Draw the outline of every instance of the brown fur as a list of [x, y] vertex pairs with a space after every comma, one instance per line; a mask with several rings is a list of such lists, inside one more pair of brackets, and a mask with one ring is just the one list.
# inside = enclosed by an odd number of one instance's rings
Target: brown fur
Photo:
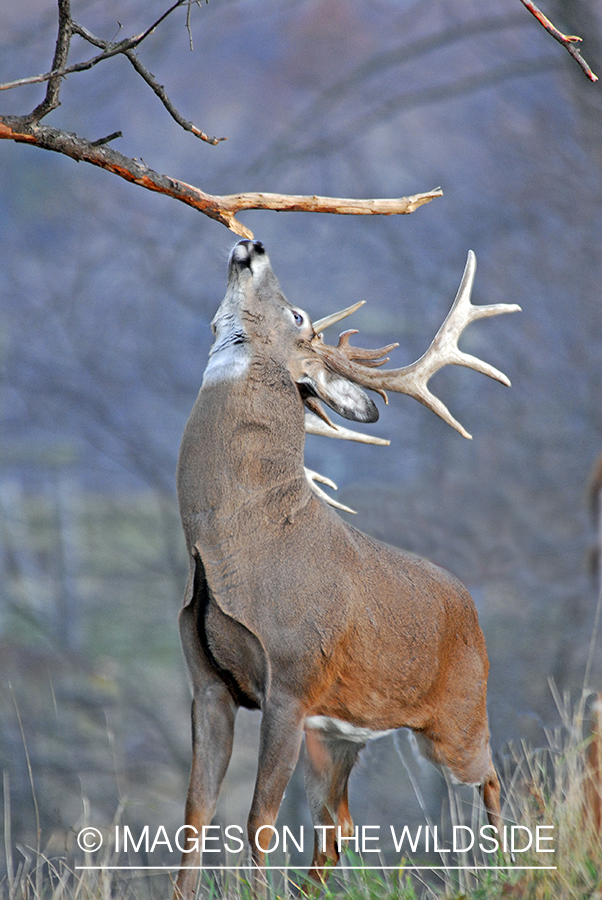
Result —
[[[211, 820], [230, 755], [235, 712], [240, 705], [262, 709], [258, 775], [247, 829], [255, 863], [262, 866], [265, 855], [254, 845], [257, 828], [275, 823], [282, 795], [296, 764], [305, 726], [307, 791], [314, 824], [340, 824], [346, 834], [353, 833], [347, 795], [348, 776], [363, 744], [312, 726], [311, 716], [324, 716], [374, 731], [406, 727], [416, 730], [433, 761], [447, 768], [460, 781], [479, 784], [491, 824], [499, 825], [499, 785], [491, 760], [486, 710], [487, 654], [473, 602], [464, 587], [451, 575], [423, 560], [373, 540], [348, 525], [311, 491], [303, 469], [304, 431], [303, 393], [310, 386], [326, 403], [350, 404], [347, 412], [360, 418], [374, 414], [362, 390], [328, 370], [322, 382], [312, 381], [324, 368], [324, 344], [319, 356], [311, 349], [317, 340], [310, 322], [299, 327], [259, 245], [242, 242], [232, 253], [227, 294], [217, 316], [217, 338], [230, 368], [210, 367], [184, 432], [178, 468], [178, 495], [192, 565], [179, 625], [193, 686], [193, 762], [185, 821], [197, 828]], [[325, 853], [316, 846], [310, 876], [321, 880], [325, 864], [338, 861], [338, 850], [331, 838]], [[181, 869], [177, 889], [186, 899], [192, 897], [197, 873]], [[232, 321], [245, 332], [235, 351], [223, 335], [236, 334]], [[183, 857], [185, 867], [198, 864], [191, 852]]]

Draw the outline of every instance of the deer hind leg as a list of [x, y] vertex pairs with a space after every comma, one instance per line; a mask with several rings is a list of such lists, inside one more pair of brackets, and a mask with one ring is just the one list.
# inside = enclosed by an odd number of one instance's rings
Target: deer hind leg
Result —
[[348, 779], [359, 752], [363, 744], [346, 740], [337, 740], [316, 729], [306, 728], [305, 759], [305, 777], [306, 791], [314, 828], [314, 851], [311, 868], [307, 875], [314, 881], [320, 883], [326, 881], [328, 874], [328, 866], [335, 866], [340, 858], [336, 829], [340, 827], [342, 837], [351, 837], [355, 831], [348, 804]]
[[439, 684], [437, 694], [432, 703], [428, 722], [417, 737], [427, 738], [425, 749], [427, 757], [444, 768], [454, 781], [478, 787], [485, 807], [489, 823], [501, 834], [500, 784], [492, 761], [486, 703], [488, 664], [484, 639], [475, 621], [476, 629], [473, 635], [473, 643], [457, 641], [456, 652], [450, 656], [444, 678]]
[[446, 730], [441, 729], [439, 722], [435, 736], [432, 731], [416, 735], [420, 749], [426, 757], [439, 766], [457, 782], [478, 787], [487, 815], [489, 823], [497, 829], [497, 833], [501, 834], [500, 788], [498, 776], [493, 765], [489, 743], [489, 733], [485, 714], [482, 715], [479, 728], [470, 728], [448, 720]]
[[492, 762], [490, 753], [490, 769], [487, 775], [480, 785], [479, 789], [487, 815], [489, 823], [497, 829], [497, 834], [501, 836], [502, 823], [500, 805], [500, 785], [498, 777]]

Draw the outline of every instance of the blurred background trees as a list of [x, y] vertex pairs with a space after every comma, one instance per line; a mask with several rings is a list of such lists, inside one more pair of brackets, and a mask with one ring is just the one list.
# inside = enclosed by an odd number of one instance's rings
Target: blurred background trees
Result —
[[[512, 390], [460, 369], [439, 374], [435, 388], [474, 436], [468, 443], [419, 405], [394, 396], [373, 431], [393, 441], [387, 449], [308, 439], [308, 464], [339, 483], [338, 499], [359, 511], [353, 523], [375, 536], [427, 556], [460, 576], [475, 597], [490, 651], [490, 725], [498, 755], [510, 739], [537, 742], [557, 720], [548, 678], [562, 690], [580, 691], [591, 644], [597, 589], [587, 564], [594, 536], [588, 510], [587, 483], [602, 446], [602, 175], [601, 92], [519, 4], [478, 0], [214, 0], [192, 11], [193, 53], [182, 9], [147, 39], [138, 53], [186, 118], [229, 141], [208, 147], [180, 129], [123, 58], [63, 81], [60, 106], [47, 121], [93, 140], [120, 130], [115, 149], [216, 195], [251, 190], [350, 197], [404, 196], [442, 185], [444, 196], [406, 218], [365, 218], [248, 212], [238, 216], [265, 244], [286, 295], [316, 318], [361, 298], [370, 301], [353, 319], [365, 345], [401, 341], [391, 361], [398, 366], [422, 354], [453, 299], [469, 247], [478, 255], [475, 302], [519, 302], [524, 313], [472, 326], [462, 345], [501, 368], [512, 378]], [[194, 211], [64, 157], [2, 140], [0, 147], [0, 648], [0, 757], [10, 791], [11, 835], [22, 848], [40, 842], [57, 852], [70, 847], [85, 810], [92, 825], [110, 823], [120, 810], [130, 823], [180, 824], [189, 760], [188, 692], [175, 624], [187, 568], [175, 501], [174, 474], [180, 435], [198, 389], [211, 339], [208, 325], [225, 289], [225, 265], [234, 235]], [[24, 0], [0, 10], [0, 82], [48, 70], [57, 27], [53, 0]], [[367, 749], [351, 790], [356, 822], [408, 821], [417, 805], [392, 742], [379, 741]], [[73, 14], [106, 41], [141, 30], [164, 9], [160, 2], [80, 0]], [[595, 72], [602, 70], [602, 12], [596, 0], [550, 1], [545, 11], [560, 29], [585, 37], [584, 54]], [[251, 739], [257, 720], [249, 713], [219, 814], [226, 823], [243, 819], [255, 768]], [[45, 86], [31, 85], [1, 94], [2, 112], [18, 114], [40, 102]], [[283, 817], [306, 817], [297, 780], [286, 797]], [[599, 689], [602, 679], [600, 652], [595, 647], [589, 681]]]

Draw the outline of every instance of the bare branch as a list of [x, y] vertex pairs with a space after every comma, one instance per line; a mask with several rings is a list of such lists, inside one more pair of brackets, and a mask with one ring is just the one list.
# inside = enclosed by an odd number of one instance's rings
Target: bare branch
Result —
[[299, 211], [359, 215], [385, 215], [408, 214], [433, 199], [442, 196], [441, 189], [402, 198], [368, 200], [310, 196], [286, 195], [271, 193], [245, 193], [222, 196], [208, 194], [194, 186], [155, 172], [139, 160], [130, 158], [106, 146], [106, 141], [100, 144], [91, 142], [70, 133], [43, 125], [33, 125], [24, 118], [0, 116], [0, 138], [27, 143], [96, 165], [144, 188], [161, 193], [183, 202], [224, 225], [241, 237], [253, 238], [252, 232], [235, 218], [238, 212], [249, 209], [267, 209], [279, 211]]
[[187, 0], [186, 27], [189, 39], [189, 45], [191, 52], [194, 50], [191, 25], [191, 8], [194, 3], [201, 8], [200, 0]]
[[582, 41], [581, 37], [573, 35], [566, 35], [559, 31], [553, 24], [539, 9], [531, 0], [521, 0], [522, 4], [531, 12], [549, 34], [565, 47], [570, 54], [577, 62], [588, 78], [593, 82], [598, 81], [598, 76], [594, 74], [589, 66], [579, 52], [575, 44]]
[[173, 119], [185, 130], [189, 131], [197, 137], [206, 142], [215, 145], [228, 139], [225, 137], [213, 137], [209, 136], [196, 127], [193, 123], [183, 118], [170, 100], [163, 86], [158, 83], [156, 79], [143, 65], [133, 50], [128, 50], [123, 53], [131, 63], [134, 68], [143, 79], [152, 89], [159, 98]]
[[[9, 90], [17, 87], [62, 78], [77, 72], [87, 71], [105, 60], [113, 57], [137, 46], [141, 41], [141, 36], [126, 39], [116, 44], [109, 44], [106, 50], [88, 60], [69, 66], [63, 66], [42, 74], [31, 76], [0, 84], [0, 91]], [[71, 21], [71, 26], [75, 25]]]
[[[72, 34], [72, 22], [70, 8], [70, 0], [58, 0], [58, 33], [52, 67], [53, 71], [64, 69], [69, 51]], [[59, 96], [61, 81], [61, 76], [55, 75], [48, 79], [48, 84], [45, 99], [30, 113], [29, 120], [33, 122], [38, 122], [51, 111], [59, 106]]]
[[[77, 72], [86, 71], [103, 61], [137, 47], [176, 9], [188, 2], [188, 0], [178, 0], [148, 28], [140, 34], [116, 43], [102, 41], [93, 37], [90, 32], [74, 23], [69, 16], [69, 31], [74, 31], [96, 46], [104, 48], [102, 53], [86, 61], [68, 66], [64, 66], [65, 58], [58, 67], [54, 65], [50, 72], [1, 84], [0, 90], [7, 90], [20, 86], [52, 80]], [[63, 6], [69, 7], [69, 0], [59, 0], [59, 9]]]
[[[203, 141], [214, 145], [226, 139], [209, 136], [181, 115], [169, 98], [164, 88], [140, 61], [133, 50], [173, 11], [191, 0], [179, 0], [174, 4], [149, 28], [141, 34], [116, 43], [102, 40], [94, 35], [87, 29], [73, 21], [70, 14], [70, 0], [59, 0], [59, 32], [53, 64], [51, 71], [43, 74], [20, 79], [0, 85], [0, 91], [35, 83], [49, 82], [46, 98], [29, 116], [27, 121], [38, 122], [53, 109], [59, 105], [58, 97], [61, 79], [76, 72], [86, 71], [107, 59], [122, 54], [126, 56], [134, 68], [154, 91], [174, 120], [185, 130], [190, 132]], [[65, 66], [72, 34], [77, 34], [89, 43], [103, 51], [89, 60], [69, 66]]]
[[[154, 91], [174, 120], [185, 130], [189, 131], [202, 140], [213, 145], [225, 140], [228, 138], [211, 137], [199, 129], [191, 122], [183, 118], [169, 98], [164, 88], [140, 61], [133, 49], [124, 49], [123, 53], [143, 79]], [[113, 45], [97, 37], [84, 27], [74, 22], [72, 31], [93, 45], [106, 50]]]

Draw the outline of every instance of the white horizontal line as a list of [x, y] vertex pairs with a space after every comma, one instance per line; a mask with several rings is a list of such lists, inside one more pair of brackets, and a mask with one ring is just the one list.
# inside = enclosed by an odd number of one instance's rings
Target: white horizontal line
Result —
[[[314, 869], [327, 869], [335, 875], [337, 871], [346, 870], [423, 870], [467, 870], [471, 871], [480, 870], [502, 870], [513, 871], [536, 870], [556, 870], [558, 866], [490, 866], [478, 865], [456, 866], [446, 866], [408, 865], [400, 864], [396, 866], [338, 866], [334, 869], [332, 866], [312, 867]], [[229, 866], [179, 866], [175, 865], [167, 866], [163, 865], [149, 866], [102, 866], [75, 866], [75, 870], [102, 871], [125, 870], [165, 870], [172, 871], [185, 870], [208, 871], [233, 871], [254, 870], [277, 871], [293, 870], [299, 872], [300, 868], [296, 866], [257, 866], [251, 865]]]

